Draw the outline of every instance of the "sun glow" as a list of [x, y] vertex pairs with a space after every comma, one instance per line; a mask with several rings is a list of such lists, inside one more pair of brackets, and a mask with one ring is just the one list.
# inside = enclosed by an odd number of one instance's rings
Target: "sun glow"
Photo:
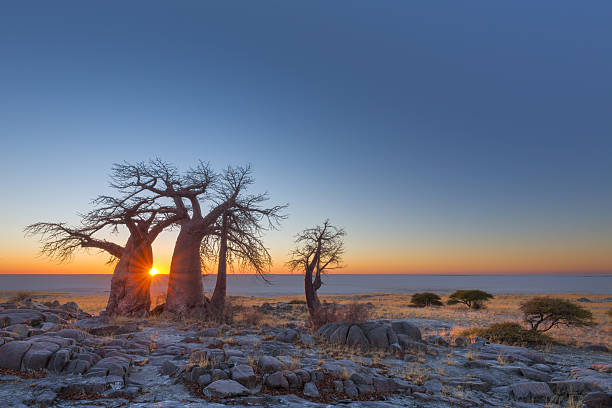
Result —
[[159, 270], [154, 267], [149, 271], [150, 276], [151, 275], [152, 276], [156, 275], [160, 273]]

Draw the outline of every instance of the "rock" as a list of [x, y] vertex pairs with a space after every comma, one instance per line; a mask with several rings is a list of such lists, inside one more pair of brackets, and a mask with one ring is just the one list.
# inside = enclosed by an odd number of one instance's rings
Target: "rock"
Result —
[[233, 380], [226, 379], [224, 380], [218, 380], [213, 382], [207, 386], [203, 389], [203, 393], [210, 398], [226, 398], [247, 395], [248, 393], [248, 389], [239, 383]]
[[523, 382], [521, 383], [516, 383], [509, 386], [509, 392], [515, 399], [523, 401], [539, 400], [552, 397], [553, 393], [547, 383], [541, 382]]
[[27, 370], [37, 370], [46, 368], [51, 356], [61, 347], [57, 344], [44, 341], [37, 341], [39, 342], [34, 342], [25, 354], [22, 361], [22, 367]]
[[359, 393], [357, 388], [353, 381], [349, 380], [345, 380], [343, 383], [344, 392], [349, 398], [353, 398], [354, 399], [358, 397]]
[[552, 377], [548, 374], [529, 367], [521, 367], [521, 372], [523, 376], [529, 379], [540, 382], [546, 382], [551, 381]]
[[21, 365], [22, 359], [25, 354], [31, 346], [31, 342], [23, 341], [12, 341], [0, 346], [0, 368], [10, 369], [15, 370], [21, 370]]
[[587, 394], [586, 394], [582, 400], [583, 405], [587, 408], [608, 408], [612, 406], [612, 394], [603, 392], [592, 392]]
[[210, 374], [201, 374], [197, 379], [197, 383], [202, 386], [205, 386], [211, 383], [212, 382], [212, 378]]
[[401, 334], [410, 337], [411, 340], [417, 341], [421, 341], [422, 337], [421, 338], [421, 333], [419, 328], [413, 324], [405, 320], [399, 320], [391, 322], [391, 327], [396, 334]]
[[35, 402], [36, 404], [44, 406], [50, 406], [55, 401], [57, 397], [56, 393], [50, 390], [45, 390], [42, 392], [36, 397]]
[[342, 345], [342, 344], [346, 344], [347, 336], [349, 330], [349, 326], [347, 325], [342, 324], [342, 325], [337, 326], [335, 330], [329, 335], [328, 340], [330, 343]]
[[315, 341], [313, 337], [307, 333], [301, 333], [300, 336], [300, 341], [304, 346], [311, 347], [315, 345]]
[[391, 328], [385, 325], [381, 324], [377, 324], [373, 327], [368, 327], [369, 331], [363, 327], [367, 324], [363, 324], [362, 327], [369, 342], [371, 347], [375, 348], [384, 349], [388, 349], [391, 344], [399, 342], [395, 333]]
[[427, 337], [427, 342], [428, 342], [435, 345], [445, 347], [450, 347], [450, 344], [442, 337], [438, 335], [431, 335]]
[[291, 343], [293, 343], [297, 341], [299, 337], [299, 332], [291, 328], [287, 328], [284, 332], [280, 334], [277, 338], [280, 341]]
[[225, 370], [219, 369], [214, 369], [211, 371], [211, 375], [213, 382], [217, 380], [225, 379], [229, 379], [230, 378], [230, 374], [228, 374]]
[[40, 311], [28, 309], [8, 309], [0, 311], [0, 320], [5, 321], [5, 323], [8, 319], [8, 325], [22, 324], [26, 324], [30, 326], [37, 326], [44, 321], [44, 315]]
[[584, 346], [583, 349], [588, 352], [604, 352], [606, 353], [610, 351], [608, 347], [606, 345], [602, 344], [591, 344]]
[[21, 338], [29, 337], [28, 336], [28, 335], [31, 329], [30, 326], [26, 325], [27, 324], [19, 323], [21, 324], [16, 324], [10, 325], [5, 328], [5, 330], [15, 333]]
[[460, 336], [458, 337], [456, 337], [454, 341], [454, 345], [457, 347], [466, 347], [469, 343], [468, 339], [464, 337]]
[[413, 340], [412, 337], [402, 334], [397, 334], [399, 344], [405, 352], [408, 350], [417, 352], [418, 351], [425, 351], [427, 347], [422, 343]]
[[304, 385], [304, 389], [303, 392], [305, 396], [313, 398], [317, 398], [321, 396], [320, 395], [315, 383], [313, 382], [309, 382]]
[[593, 302], [590, 299], [583, 297], [579, 298], [575, 301], [580, 302], [588, 303]]
[[54, 333], [56, 336], [73, 339], [77, 341], [82, 341], [88, 337], [90, 337], [88, 333], [84, 331], [76, 329], [63, 329], [59, 331]]
[[353, 324], [348, 331], [346, 339], [346, 345], [366, 351], [369, 349], [370, 345], [368, 340], [359, 326]]
[[219, 329], [214, 327], [210, 328], [206, 328], [200, 331], [198, 334], [199, 337], [217, 337], [219, 334]]
[[171, 375], [175, 373], [178, 368], [176, 364], [170, 360], [166, 360], [162, 365], [160, 369], [160, 373], [163, 375]]
[[562, 381], [552, 381], [547, 383], [551, 389], [555, 394], [560, 395], [581, 394], [586, 391], [591, 389], [591, 386], [587, 383], [583, 381], [577, 380], [566, 380]]
[[612, 375], [604, 372], [600, 372], [592, 369], [572, 369], [571, 372], [572, 377], [576, 379], [581, 380], [587, 383], [595, 390], [599, 389], [606, 391], [612, 391]]
[[287, 379], [283, 374], [282, 372], [278, 371], [268, 376], [266, 380], [266, 384], [272, 388], [279, 389], [289, 389], [289, 383]]
[[48, 364], [48, 369], [54, 372], [58, 373], [62, 371], [67, 364], [70, 359], [71, 353], [69, 349], [60, 349], [52, 356]]
[[263, 355], [259, 360], [259, 366], [264, 373], [279, 371], [286, 369], [284, 365], [281, 361], [274, 357], [270, 356]]
[[79, 328], [87, 332], [96, 336], [108, 336], [124, 334], [133, 332], [138, 331], [138, 327], [136, 324], [114, 325], [105, 323], [102, 319], [98, 318], [90, 318], [86, 319], [79, 320], [75, 323]]

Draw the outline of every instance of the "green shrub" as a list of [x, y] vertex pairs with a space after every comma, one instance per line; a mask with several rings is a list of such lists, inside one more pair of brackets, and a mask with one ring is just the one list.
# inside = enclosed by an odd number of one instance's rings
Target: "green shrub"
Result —
[[473, 289], [475, 290], [458, 290], [451, 294], [447, 303], [449, 305], [453, 305], [461, 303], [466, 305], [470, 309], [479, 309], [484, 308], [484, 303], [493, 297], [493, 295], [483, 291]]
[[544, 297], [536, 297], [522, 304], [520, 308], [524, 315], [524, 319], [531, 327], [532, 331], [546, 332], [554, 327], [562, 325], [568, 326], [579, 327], [589, 326], [593, 325], [592, 314], [590, 311], [581, 306], [564, 299]]
[[424, 292], [422, 293], [415, 293], [411, 298], [411, 307], [419, 307], [438, 306], [442, 306], [443, 304], [440, 297], [437, 294], [429, 292]]
[[306, 301], [302, 299], [294, 299], [288, 302], [290, 304], [306, 304]]
[[494, 324], [487, 328], [474, 328], [463, 331], [460, 335], [467, 337], [482, 337], [493, 343], [499, 343], [511, 345], [529, 346], [536, 345], [541, 345], [553, 343], [552, 337], [532, 330], [524, 329], [520, 324], [513, 322], [503, 322]]

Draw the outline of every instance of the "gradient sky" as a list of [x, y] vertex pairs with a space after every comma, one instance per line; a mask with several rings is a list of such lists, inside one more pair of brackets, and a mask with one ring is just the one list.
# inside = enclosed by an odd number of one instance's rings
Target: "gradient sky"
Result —
[[[266, 239], [275, 259], [274, 271], [281, 272], [295, 232], [328, 218], [347, 229], [346, 272], [447, 273], [612, 272], [612, 2], [525, 1], [498, 2], [486, 1], [334, 2], [243, 1], [214, 3], [197, 1], [4, 2], [0, 14], [0, 183], [0, 273], [51, 272], [110, 273], [103, 256], [81, 255], [63, 266], [37, 257], [37, 240], [23, 238], [23, 226], [36, 221], [77, 221], [76, 211], [87, 211], [90, 199], [108, 190], [107, 174], [113, 162], [142, 160], [158, 156], [185, 169], [199, 158], [219, 168], [232, 164], [253, 163], [258, 189], [269, 191], [275, 203], [290, 202], [290, 218]], [[167, 272], [175, 234], [167, 233], [156, 243], [156, 267]]]

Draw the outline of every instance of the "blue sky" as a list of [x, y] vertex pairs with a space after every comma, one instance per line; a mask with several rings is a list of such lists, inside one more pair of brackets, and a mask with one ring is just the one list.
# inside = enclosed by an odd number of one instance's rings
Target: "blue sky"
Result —
[[[267, 239], [280, 269], [294, 233], [328, 217], [347, 229], [347, 271], [448, 272], [612, 271], [612, 24], [612, 5], [608, 2], [392, 2], [196, 2], [58, 2], [4, 3], [0, 19], [0, 124], [3, 197], [0, 203], [0, 261], [14, 269], [19, 262], [28, 263], [36, 252], [36, 241], [23, 239], [22, 226], [38, 220], [77, 220], [75, 213], [88, 209], [88, 200], [107, 189], [107, 174], [112, 163], [160, 157], [186, 168], [199, 158], [220, 168], [230, 164], [253, 163], [259, 190], [268, 190], [275, 202], [290, 202], [290, 219]], [[160, 240], [160, 262], [167, 262], [173, 239], [171, 234]]]

